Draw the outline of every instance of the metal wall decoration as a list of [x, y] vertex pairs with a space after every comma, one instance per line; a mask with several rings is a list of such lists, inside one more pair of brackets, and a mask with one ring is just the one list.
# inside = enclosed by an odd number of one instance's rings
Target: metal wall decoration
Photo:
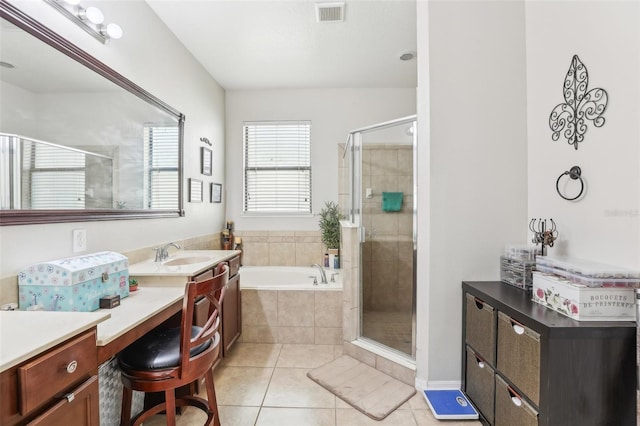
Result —
[[608, 95], [604, 89], [596, 88], [587, 91], [588, 83], [588, 74], [586, 66], [581, 62], [578, 56], [574, 55], [564, 81], [563, 92], [565, 102], [558, 105], [554, 108], [549, 118], [549, 126], [553, 132], [552, 139], [557, 142], [561, 135], [567, 140], [568, 144], [573, 145], [577, 151], [578, 143], [582, 142], [587, 129], [587, 120], [592, 121], [595, 127], [602, 127], [606, 121], [602, 115], [606, 109], [608, 101]]
[[[581, 177], [582, 172], [580, 166], [574, 166], [568, 171], [566, 171], [557, 178], [556, 185], [556, 189], [558, 194], [564, 199], [569, 201], [573, 201], [578, 199], [583, 193], [584, 189], [584, 182], [582, 176]], [[572, 197], [569, 197], [563, 194], [559, 187], [560, 182], [563, 176], [568, 175], [571, 180], [579, 180], [580, 184], [580, 190], [578, 194]]]

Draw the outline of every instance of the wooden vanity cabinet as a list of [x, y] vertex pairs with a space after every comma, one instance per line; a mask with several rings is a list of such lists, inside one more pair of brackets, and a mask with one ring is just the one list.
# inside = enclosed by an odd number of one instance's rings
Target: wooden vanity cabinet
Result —
[[228, 261], [229, 267], [229, 278], [225, 296], [222, 305], [222, 328], [223, 356], [227, 356], [229, 351], [232, 346], [241, 335], [242, 328], [241, 299], [239, 266], [239, 255]]
[[41, 425], [99, 425], [99, 399], [96, 332], [95, 327], [27, 361], [3, 371], [0, 375], [0, 424], [5, 426], [26, 424]]
[[483, 423], [498, 426], [531, 425], [556, 426], [597, 426], [608, 425], [623, 426], [636, 424], [636, 328], [634, 322], [604, 322], [576, 321], [531, 301], [531, 294], [502, 282], [463, 282], [462, 389], [480, 412]]
[[[229, 277], [225, 294], [222, 304], [222, 309], [221, 316], [222, 320], [221, 329], [221, 339], [222, 341], [221, 356], [226, 356], [231, 347], [239, 337], [242, 329], [241, 324], [241, 300], [239, 266], [239, 255], [225, 262], [229, 267]], [[202, 325], [206, 318], [206, 314], [209, 304], [206, 299], [202, 299], [196, 303], [194, 315], [194, 321], [196, 325]], [[195, 282], [214, 277], [214, 267], [192, 278]]]

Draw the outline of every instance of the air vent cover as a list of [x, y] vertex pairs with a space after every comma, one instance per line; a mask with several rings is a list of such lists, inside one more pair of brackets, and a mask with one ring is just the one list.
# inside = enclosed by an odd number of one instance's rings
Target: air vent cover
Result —
[[345, 2], [321, 2], [316, 4], [316, 14], [317, 22], [340, 22], [344, 21], [344, 16]]

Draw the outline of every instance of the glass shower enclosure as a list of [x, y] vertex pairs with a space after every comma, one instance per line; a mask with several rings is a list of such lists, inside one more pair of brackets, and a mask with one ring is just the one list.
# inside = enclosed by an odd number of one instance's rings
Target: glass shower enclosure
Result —
[[416, 230], [416, 116], [411, 116], [355, 130], [350, 133], [345, 146], [343, 162], [345, 169], [340, 201], [348, 218], [359, 229], [360, 271], [359, 276], [360, 312], [359, 339], [395, 352], [405, 357], [415, 359], [415, 282]]

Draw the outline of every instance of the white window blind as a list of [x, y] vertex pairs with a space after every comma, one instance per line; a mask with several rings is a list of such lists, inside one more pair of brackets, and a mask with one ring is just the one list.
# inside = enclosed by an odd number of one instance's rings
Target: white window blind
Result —
[[30, 205], [32, 209], [85, 209], [85, 153], [60, 150], [58, 147], [35, 143], [25, 143], [25, 149], [23, 153], [23, 169], [31, 171], [26, 175], [29, 179], [27, 187], [30, 188]]
[[179, 128], [175, 126], [157, 126], [149, 125], [144, 127], [145, 157], [145, 163], [149, 169], [145, 181], [145, 204], [148, 208], [157, 209], [178, 209], [179, 188], [178, 175], [179, 147], [177, 143]]
[[244, 147], [244, 213], [311, 213], [310, 121], [284, 121], [282, 122], [245, 122], [243, 127]]

